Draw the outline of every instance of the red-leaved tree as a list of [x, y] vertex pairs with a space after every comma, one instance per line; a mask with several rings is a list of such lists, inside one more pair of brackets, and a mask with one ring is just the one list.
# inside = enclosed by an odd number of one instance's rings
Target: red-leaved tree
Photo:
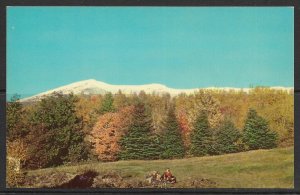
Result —
[[184, 145], [187, 148], [188, 147], [190, 143], [190, 139], [188, 138], [190, 138], [191, 128], [189, 124], [188, 117], [185, 111], [184, 110], [180, 110], [178, 113], [177, 117], [178, 121], [181, 131], [181, 133]]

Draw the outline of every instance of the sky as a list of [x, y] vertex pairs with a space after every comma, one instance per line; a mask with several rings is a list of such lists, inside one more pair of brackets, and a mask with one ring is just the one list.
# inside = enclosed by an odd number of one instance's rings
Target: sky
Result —
[[9, 7], [7, 13], [7, 96], [17, 93], [24, 97], [32, 95], [74, 82], [90, 79], [94, 79], [112, 84], [137, 84], [160, 83], [173, 88], [229, 87], [276, 86], [294, 87], [294, 11], [292, 7], [172, 7]]

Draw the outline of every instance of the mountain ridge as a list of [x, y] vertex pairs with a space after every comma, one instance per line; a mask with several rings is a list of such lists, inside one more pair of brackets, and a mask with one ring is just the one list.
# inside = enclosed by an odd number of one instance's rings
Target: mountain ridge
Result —
[[[125, 94], [129, 94], [138, 93], [142, 91], [149, 94], [150, 93], [161, 94], [168, 93], [172, 96], [175, 96], [181, 93], [191, 94], [200, 89], [215, 90], [232, 91], [230, 90], [237, 91], [243, 91], [248, 93], [251, 88], [245, 88], [223, 87], [213, 87], [201, 88], [183, 89], [179, 89], [171, 88], [159, 83], [155, 83], [140, 85], [114, 85], [92, 79], [85, 80], [76, 82], [46, 91], [33, 96], [21, 99], [22, 102], [29, 101], [33, 101], [38, 100], [44, 97], [53, 93], [54, 92], [58, 92], [64, 94], [71, 94], [69, 93], [78, 94], [90, 95], [97, 94], [104, 94], [110, 92], [114, 94], [121, 90]], [[283, 87], [277, 86], [279, 87], [270, 87], [268, 88], [288, 91], [295, 89], [292, 87]]]

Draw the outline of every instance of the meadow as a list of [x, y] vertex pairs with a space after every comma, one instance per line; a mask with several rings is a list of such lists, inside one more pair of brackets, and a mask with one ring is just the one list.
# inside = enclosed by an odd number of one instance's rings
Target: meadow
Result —
[[212, 181], [215, 185], [207, 187], [224, 188], [294, 188], [294, 150], [292, 146], [287, 148], [279, 148], [268, 150], [259, 150], [214, 156], [196, 157], [183, 159], [163, 160], [132, 160], [102, 163], [100, 162], [69, 166], [61, 166], [53, 168], [49, 168], [33, 170], [27, 172], [27, 176], [42, 175], [48, 175], [54, 172], [68, 173], [72, 175], [91, 168], [99, 173], [105, 173], [113, 171], [118, 173], [125, 179], [133, 179], [141, 181], [145, 181], [145, 175], [151, 171], [156, 170], [162, 173], [166, 168], [170, 168], [172, 172], [177, 178], [177, 184], [171, 184], [166, 187], [185, 188], [195, 187], [190, 184], [196, 180], [205, 179]]

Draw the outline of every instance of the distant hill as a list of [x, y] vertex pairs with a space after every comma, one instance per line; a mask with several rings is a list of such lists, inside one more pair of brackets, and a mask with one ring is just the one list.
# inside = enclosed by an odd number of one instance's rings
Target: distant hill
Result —
[[[141, 90], [148, 94], [161, 94], [168, 93], [172, 96], [175, 96], [181, 93], [191, 94], [200, 89], [200, 88], [188, 89], [178, 89], [170, 88], [164, 85], [155, 83], [151, 84], [139, 85], [113, 85], [103, 82], [92, 79], [81, 81], [62, 86], [42, 93], [27, 98], [21, 99], [21, 102], [32, 101], [37, 101], [44, 97], [49, 95], [54, 92], [58, 92], [64, 94], [71, 94], [69, 93], [78, 94], [90, 95], [97, 94], [104, 94], [110, 92], [114, 94], [121, 90], [123, 94], [128, 94], [139, 93]], [[225, 87], [223, 88], [210, 87], [206, 88], [201, 88], [202, 89], [218, 90], [229, 91], [233, 90], [234, 91], [239, 91], [241, 90], [248, 93], [251, 88], [237, 88]], [[295, 89], [291, 87], [285, 88], [287, 87], [269, 87], [272, 89], [282, 90], [289, 91]]]

